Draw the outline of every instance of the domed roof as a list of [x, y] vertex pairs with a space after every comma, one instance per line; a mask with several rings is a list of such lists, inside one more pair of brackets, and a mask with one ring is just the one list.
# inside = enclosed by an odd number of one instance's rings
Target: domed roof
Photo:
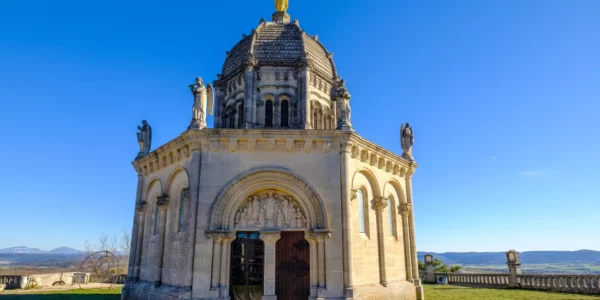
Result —
[[312, 67], [311, 72], [315, 72], [322, 76], [328, 80], [335, 80], [336, 74], [335, 66], [331, 55], [318, 40], [316, 36], [312, 37], [305, 33], [299, 26], [297, 20], [292, 23], [268, 22], [262, 20], [257, 29], [253, 30], [250, 36], [244, 36], [240, 42], [238, 42], [228, 54], [222, 69], [222, 76], [228, 77], [243, 69], [246, 60], [252, 58], [256, 60], [259, 66], [293, 66], [297, 63], [307, 58], [312, 62]]

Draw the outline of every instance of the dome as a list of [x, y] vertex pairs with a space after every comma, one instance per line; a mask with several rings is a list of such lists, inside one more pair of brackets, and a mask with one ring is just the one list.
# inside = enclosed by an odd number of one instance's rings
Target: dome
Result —
[[249, 36], [244, 36], [241, 41], [236, 44], [231, 51], [227, 53], [227, 57], [223, 66], [221, 75], [225, 78], [233, 76], [243, 70], [247, 60], [252, 58], [257, 62], [258, 66], [294, 66], [299, 62], [308, 59], [312, 65], [312, 71], [325, 79], [331, 83], [335, 82], [337, 76], [332, 56], [318, 40], [317, 36], [310, 36], [301, 29], [297, 21], [291, 23], [281, 22], [267, 22], [262, 19], [259, 25]]

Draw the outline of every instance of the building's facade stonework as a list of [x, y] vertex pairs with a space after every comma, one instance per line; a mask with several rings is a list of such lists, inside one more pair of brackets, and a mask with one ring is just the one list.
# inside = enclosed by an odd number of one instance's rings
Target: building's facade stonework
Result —
[[349, 109], [340, 108], [345, 89], [336, 72], [332, 57], [318, 41], [301, 30], [297, 21], [289, 23], [289, 16], [276, 12], [273, 22], [263, 22], [228, 53], [221, 76], [214, 83], [216, 94], [214, 129], [188, 130], [168, 143], [136, 159], [132, 164], [139, 175], [128, 280], [123, 290], [123, 299], [230, 299], [230, 287], [232, 242], [238, 232], [259, 232], [264, 245], [264, 275], [261, 299], [277, 299], [276, 289], [278, 268], [275, 255], [280, 238], [288, 231], [302, 231], [310, 251], [309, 267], [310, 289], [308, 299], [423, 299], [417, 264], [412, 203], [411, 177], [417, 166], [414, 161], [392, 153], [362, 138], [351, 129]]

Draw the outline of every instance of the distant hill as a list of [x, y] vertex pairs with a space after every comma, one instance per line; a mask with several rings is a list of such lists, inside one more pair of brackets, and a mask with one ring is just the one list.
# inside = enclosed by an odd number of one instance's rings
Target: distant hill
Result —
[[18, 246], [2, 249], [0, 249], [0, 254], [47, 254], [45, 253], [52, 254], [81, 254], [82, 251], [67, 247], [60, 247], [53, 249], [49, 251], [45, 251], [37, 248], [30, 248], [23, 246]]
[[[570, 263], [581, 263], [600, 264], [600, 251], [588, 250], [580, 250], [578, 251], [531, 251], [521, 252], [521, 260], [523, 264], [547, 264]], [[506, 263], [506, 256], [504, 252], [452, 252], [442, 253], [418, 252], [418, 258], [423, 262], [425, 254], [430, 254], [447, 264], [454, 265], [502, 265]]]

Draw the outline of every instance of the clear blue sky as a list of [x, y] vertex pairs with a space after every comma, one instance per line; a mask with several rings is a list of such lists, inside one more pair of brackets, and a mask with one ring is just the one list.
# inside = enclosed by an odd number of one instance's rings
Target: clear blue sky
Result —
[[[409, 121], [415, 130], [414, 154], [420, 166], [413, 179], [418, 248], [422, 251], [472, 251], [600, 249], [599, 217], [600, 207], [600, 38], [600, 1], [509, 0], [433, 1], [408, 0], [344, 1], [290, 0], [289, 12], [309, 34], [319, 34], [319, 38], [334, 55], [334, 60], [352, 95], [353, 123], [357, 132], [372, 141], [399, 154], [399, 124]], [[272, 0], [238, 1], [47, 1], [5, 0], [0, 3], [0, 186], [3, 194], [0, 198], [0, 248], [19, 245], [48, 249], [64, 245], [82, 249], [85, 240], [131, 228], [137, 176], [130, 164], [137, 152], [136, 127], [143, 118], [152, 124], [154, 149], [180, 134], [189, 123], [191, 99], [187, 87], [197, 75], [212, 81], [220, 70], [226, 52], [263, 17], [268, 20], [274, 10]]]

